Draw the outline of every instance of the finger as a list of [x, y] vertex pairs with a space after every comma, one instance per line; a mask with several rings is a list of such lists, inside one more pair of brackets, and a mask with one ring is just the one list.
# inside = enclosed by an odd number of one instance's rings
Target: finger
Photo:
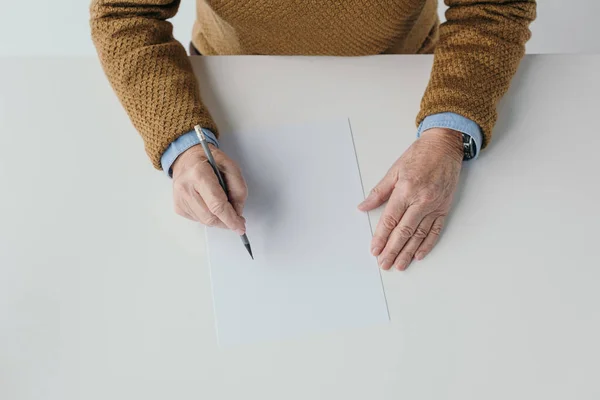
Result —
[[202, 180], [194, 187], [206, 205], [209, 212], [225, 224], [226, 227], [234, 231], [240, 235], [245, 233], [245, 225], [244, 221], [237, 213], [229, 202], [225, 193], [214, 174], [208, 174], [203, 176]]
[[400, 221], [391, 233], [387, 242], [378, 259], [381, 268], [386, 270], [392, 267], [392, 266], [400, 252], [413, 235], [423, 219], [423, 213], [417, 206], [412, 206], [407, 209]]
[[409, 266], [413, 259], [417, 250], [429, 233], [435, 220], [434, 216], [429, 215], [422, 220], [412, 236], [404, 246], [397, 257], [394, 263], [394, 267], [399, 270], [404, 270]]
[[225, 224], [216, 216], [210, 212], [207, 206], [204, 201], [198, 193], [193, 189], [191, 194], [190, 192], [190, 200], [188, 201], [184, 199], [183, 200], [188, 206], [193, 214], [196, 216], [196, 220], [201, 223], [207, 226], [212, 227], [227, 228]]
[[226, 181], [229, 191], [229, 200], [237, 214], [241, 216], [243, 212], [244, 206], [247, 199], [248, 192], [246, 183], [238, 166], [232, 162], [227, 162], [223, 164], [222, 171], [224, 178]]
[[441, 217], [436, 218], [427, 236], [423, 241], [417, 250], [415, 258], [418, 260], [422, 260], [425, 256], [429, 254], [437, 242], [441, 234], [445, 221], [445, 217], [441, 216]]
[[375, 256], [379, 256], [385, 247], [389, 237], [393, 230], [397, 227], [407, 208], [407, 204], [403, 195], [399, 190], [395, 190], [392, 194], [389, 201], [386, 206], [384, 211], [381, 216], [376, 227], [371, 244], [371, 253]]
[[175, 213], [185, 218], [193, 221], [197, 221], [197, 219], [194, 215], [190, 213], [185, 209], [178, 205], [176, 205], [175, 208]]
[[386, 175], [371, 191], [367, 198], [363, 202], [359, 204], [358, 208], [362, 211], [369, 211], [379, 207], [386, 201], [389, 199], [393, 191], [394, 187], [396, 181], [395, 176], [390, 170]]

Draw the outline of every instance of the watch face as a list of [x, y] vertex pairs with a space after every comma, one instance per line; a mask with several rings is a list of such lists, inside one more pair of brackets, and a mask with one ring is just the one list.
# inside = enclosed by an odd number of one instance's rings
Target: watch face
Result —
[[464, 160], [469, 160], [475, 157], [476, 145], [473, 138], [469, 135], [463, 133]]

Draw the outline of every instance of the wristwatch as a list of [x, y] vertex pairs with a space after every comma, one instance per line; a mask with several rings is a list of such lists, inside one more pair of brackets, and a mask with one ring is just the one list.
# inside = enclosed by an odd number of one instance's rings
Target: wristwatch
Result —
[[469, 160], [475, 157], [477, 149], [476, 148], [476, 144], [472, 136], [468, 135], [469, 134], [462, 133], [463, 143], [463, 149], [464, 153], [463, 160]]

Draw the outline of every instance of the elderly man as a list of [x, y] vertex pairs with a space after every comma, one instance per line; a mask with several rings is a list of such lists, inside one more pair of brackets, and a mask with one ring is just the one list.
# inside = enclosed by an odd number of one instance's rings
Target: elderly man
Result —
[[[420, 260], [428, 254], [435, 244], [450, 208], [463, 161], [475, 158], [490, 141], [496, 117], [496, 104], [506, 91], [524, 53], [524, 45], [530, 36], [529, 25], [535, 16], [536, 0], [448, 0], [447, 22], [439, 26], [436, 0], [197, 0], [197, 16], [189, 52], [207, 55], [242, 54], [355, 56], [388, 53], [435, 53], [435, 59], [430, 81], [423, 98], [417, 120], [417, 139], [399, 158], [358, 209], [368, 211], [387, 203], [372, 240], [371, 251], [383, 269], [405, 269], [413, 259]], [[245, 231], [245, 219], [241, 216], [248, 191], [239, 167], [218, 148], [218, 131], [199, 95], [198, 85], [183, 46], [172, 37], [172, 25], [166, 20], [176, 15], [180, 0], [93, 0], [91, 7], [92, 36], [106, 74], [132, 121], [144, 140], [146, 151], [155, 166], [173, 177], [175, 211], [182, 216], [208, 225], [229, 228], [241, 234]], [[213, 152], [231, 191], [229, 203], [192, 131], [195, 125], [201, 125], [213, 148]]]

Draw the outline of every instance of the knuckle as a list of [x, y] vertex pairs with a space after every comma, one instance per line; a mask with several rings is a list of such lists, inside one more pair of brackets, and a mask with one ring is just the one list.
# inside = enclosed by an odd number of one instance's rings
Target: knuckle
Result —
[[392, 215], [386, 214], [388, 215], [383, 216], [382, 219], [382, 223], [385, 228], [389, 230], [393, 230], [398, 224], [398, 220]]
[[413, 228], [409, 226], [400, 226], [399, 229], [400, 236], [404, 238], [408, 238], [412, 237], [414, 233], [415, 233]]
[[211, 227], [213, 227], [217, 225], [219, 221], [219, 219], [215, 216], [213, 215], [205, 220], [204, 222], [203, 220], [204, 225]]
[[431, 229], [430, 234], [435, 236], [439, 236], [441, 233], [442, 229], [442, 225], [434, 225]]
[[398, 186], [406, 193], [415, 193], [421, 185], [421, 180], [415, 177], [406, 177], [403, 179], [398, 184]]
[[397, 257], [400, 252], [400, 249], [394, 248], [389, 248], [391, 249], [386, 249], [386, 251], [380, 255], [380, 259], [385, 260], [391, 260], [392, 264]]
[[418, 239], [423, 239], [428, 235], [428, 231], [427, 231], [421, 227], [418, 227], [415, 231], [413, 235], [413, 237], [417, 238]]
[[210, 212], [215, 215], [221, 215], [224, 213], [226, 206], [226, 202], [216, 201], [211, 203], [208, 206]]
[[433, 248], [429, 245], [425, 245], [427, 246], [421, 246], [419, 250], [419, 252], [423, 257], [427, 255], [432, 249]]
[[173, 192], [175, 197], [178, 197], [186, 193], [186, 189], [185, 185], [180, 181], [182, 180], [177, 180], [173, 182]]
[[438, 191], [433, 188], [427, 188], [423, 190], [422, 190], [419, 195], [419, 199], [421, 203], [428, 204], [435, 202], [438, 196], [437, 195]]
[[194, 170], [189, 179], [193, 184], [196, 188], [205, 187], [212, 185], [216, 176], [214, 176], [214, 173], [208, 162], [206, 164], [207, 168], [198, 168]]
[[378, 200], [383, 198], [383, 192], [382, 188], [378, 185], [379, 186], [375, 186], [371, 191], [369, 197], [371, 197]]
[[429, 204], [437, 202], [443, 192], [442, 188], [437, 185], [423, 181], [417, 178], [405, 178], [399, 186], [400, 190], [408, 197], [414, 200], [415, 203], [420, 204]]

